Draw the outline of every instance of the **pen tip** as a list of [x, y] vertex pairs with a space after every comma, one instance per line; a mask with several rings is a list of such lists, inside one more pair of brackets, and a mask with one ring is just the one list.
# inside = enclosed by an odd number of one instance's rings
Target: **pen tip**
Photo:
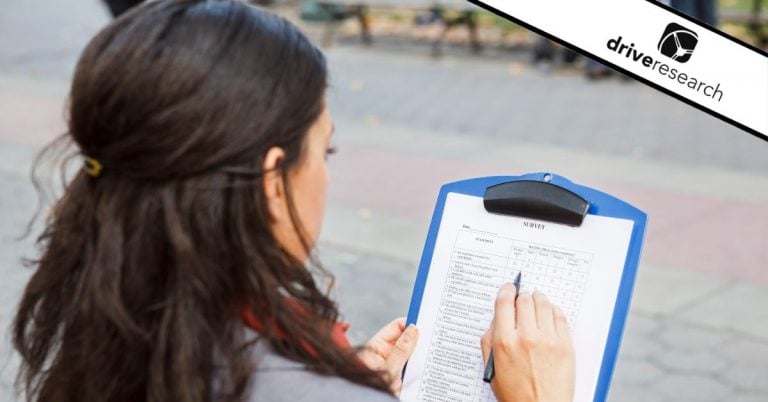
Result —
[[515, 278], [514, 283], [518, 285], [520, 284], [522, 272], [520, 270]]

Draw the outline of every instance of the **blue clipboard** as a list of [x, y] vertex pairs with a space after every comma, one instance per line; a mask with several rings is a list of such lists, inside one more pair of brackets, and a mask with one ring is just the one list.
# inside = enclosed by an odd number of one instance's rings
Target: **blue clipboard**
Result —
[[588, 202], [586, 214], [630, 220], [634, 222], [633, 228], [609, 331], [593, 401], [604, 401], [607, 396], [623, 333], [632, 295], [647, 222], [647, 215], [635, 207], [617, 198], [594, 189], [576, 184], [560, 176], [549, 173], [532, 173], [519, 176], [496, 176], [471, 179], [449, 183], [442, 186], [439, 193], [420, 262], [407, 317], [407, 324], [416, 323], [439, 229], [448, 193], [456, 193], [484, 198], [487, 188], [509, 182], [547, 182], [579, 196]]

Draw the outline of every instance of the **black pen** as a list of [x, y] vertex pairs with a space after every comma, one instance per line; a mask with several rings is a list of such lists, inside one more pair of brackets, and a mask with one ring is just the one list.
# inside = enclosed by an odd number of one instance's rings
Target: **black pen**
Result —
[[[483, 378], [483, 382], [490, 383], [494, 376], [494, 359], [493, 350], [491, 346], [491, 348], [486, 366], [485, 368]], [[519, 295], [521, 283], [521, 272], [518, 273], [513, 283], [515, 287], [515, 301]]]

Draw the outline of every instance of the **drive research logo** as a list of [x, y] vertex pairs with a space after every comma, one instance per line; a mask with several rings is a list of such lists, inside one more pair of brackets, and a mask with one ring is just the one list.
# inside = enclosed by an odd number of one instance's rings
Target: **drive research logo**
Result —
[[659, 42], [657, 47], [660, 53], [672, 59], [681, 63], [687, 62], [690, 58], [698, 42], [698, 35], [693, 31], [675, 23], [670, 23], [666, 28]]
[[[677, 65], [669, 65], [660, 60], [656, 60], [655, 54], [636, 47], [634, 42], [620, 35], [607, 41], [606, 45], [609, 50], [643, 67], [656, 72], [689, 89], [720, 102], [724, 95], [721, 84], [708, 79], [706, 83], [701, 77], [692, 75], [684, 71]], [[696, 45], [698, 38], [696, 34], [672, 22], [667, 28], [658, 46], [660, 51], [666, 56], [681, 63], [687, 62]], [[620, 60], [612, 60], [616, 63]]]

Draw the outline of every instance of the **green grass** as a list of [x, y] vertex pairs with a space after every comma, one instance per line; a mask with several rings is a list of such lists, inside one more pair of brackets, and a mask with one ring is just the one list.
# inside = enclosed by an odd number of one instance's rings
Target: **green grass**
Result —
[[[485, 27], [493, 26], [507, 32], [512, 32], [522, 28], [518, 25], [503, 18], [488, 12], [480, 12], [477, 16], [478, 25]], [[752, 9], [754, 0], [716, 0], [718, 9], [723, 10], [733, 10], [748, 11]], [[406, 22], [412, 20], [417, 13], [407, 10], [390, 10], [383, 12], [376, 12], [374, 14], [388, 18], [396, 22]], [[448, 18], [457, 16], [460, 12], [453, 10], [448, 10], [445, 14]], [[762, 9], [764, 12], [768, 11], [768, 0], [763, 0]]]
[[[754, 0], [718, 0], [717, 5], [719, 9], [740, 10], [752, 10]], [[762, 9], [768, 8], [768, 4], [765, 3], [765, 0], [761, 0], [763, 1]]]

